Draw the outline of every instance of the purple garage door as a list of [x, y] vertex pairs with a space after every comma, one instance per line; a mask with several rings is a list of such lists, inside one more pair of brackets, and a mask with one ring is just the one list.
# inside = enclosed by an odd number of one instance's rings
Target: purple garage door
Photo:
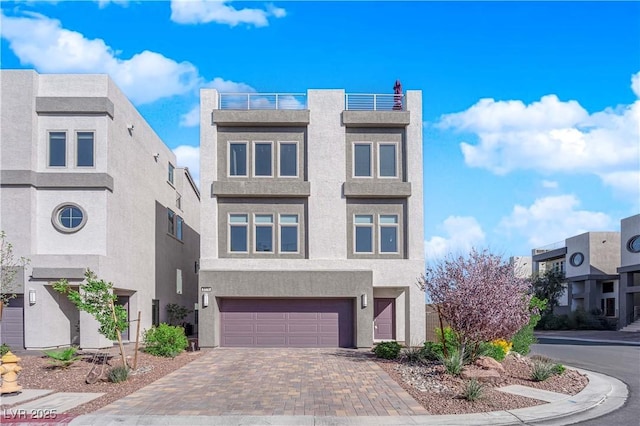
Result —
[[353, 347], [353, 301], [349, 299], [228, 299], [221, 299], [220, 311], [221, 321], [221, 346], [234, 347]]
[[23, 295], [20, 295], [14, 299], [10, 299], [8, 306], [3, 307], [2, 314], [2, 319], [0, 322], [0, 342], [6, 344], [13, 350], [20, 349], [24, 349], [24, 322], [23, 318], [24, 304], [24, 299]]

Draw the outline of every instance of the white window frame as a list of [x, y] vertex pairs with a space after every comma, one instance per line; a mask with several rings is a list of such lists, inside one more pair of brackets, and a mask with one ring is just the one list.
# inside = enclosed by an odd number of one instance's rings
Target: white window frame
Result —
[[167, 233], [171, 235], [175, 236], [176, 228], [175, 229], [176, 214], [172, 209], [168, 208], [167, 209], [167, 216], [168, 224]]
[[[75, 155], [74, 153], [75, 160], [75, 166], [79, 168], [86, 169], [96, 168], [96, 136], [94, 130], [75, 130]], [[92, 166], [79, 166], [79, 134], [81, 133], [92, 134]]]
[[[275, 165], [274, 156], [274, 141], [266, 141], [258, 140], [252, 142], [252, 177], [257, 178], [274, 178], [274, 163]], [[271, 147], [271, 159], [270, 157], [271, 173], [268, 175], [256, 175], [256, 162], [257, 158], [256, 153], [256, 146], [259, 144], [269, 144]]]
[[[69, 159], [67, 154], [68, 150], [68, 132], [65, 130], [48, 130], [47, 133], [46, 147], [47, 151], [46, 164], [47, 168], [58, 169], [64, 169], [68, 167], [69, 163]], [[64, 152], [64, 156], [65, 164], [62, 166], [55, 166], [51, 165], [51, 133], [63, 133], [65, 137], [64, 136], [65, 143]]]
[[167, 182], [173, 186], [175, 185], [175, 166], [170, 162], [168, 162], [167, 175]]
[[184, 219], [180, 216], [176, 214], [175, 217], [175, 222], [174, 226], [175, 230], [175, 235], [174, 235], [179, 241], [183, 241], [184, 235]]
[[[399, 146], [398, 142], [378, 142], [376, 145], [376, 153], [377, 165], [376, 176], [381, 179], [397, 179], [399, 174], [399, 168], [398, 159], [399, 157], [398, 152]], [[391, 176], [382, 176], [380, 171], [381, 171], [380, 163], [381, 157], [381, 146], [385, 145], [394, 146], [395, 148], [394, 162], [395, 166], [395, 175]]]
[[[299, 225], [300, 221], [298, 213], [282, 213], [278, 215], [278, 253], [283, 254], [298, 254], [300, 251], [300, 229]], [[282, 251], [282, 228], [296, 228], [296, 251]], [[296, 222], [294, 223], [282, 223], [282, 216], [295, 216]]]
[[[275, 237], [274, 233], [275, 229], [274, 224], [274, 213], [253, 213], [253, 224], [252, 228], [253, 232], [253, 236], [252, 240], [253, 244], [253, 253], [258, 254], [275, 254], [275, 247], [276, 249], [274, 238]], [[271, 251], [265, 251], [257, 250], [257, 227], [267, 227], [268, 225], [271, 229]], [[263, 222], [258, 222], [257, 217], [260, 216], [270, 216], [271, 220], [271, 223]]]
[[[379, 214], [377, 218], [378, 219], [377, 228], [377, 233], [378, 237], [377, 239], [378, 245], [377, 249], [379, 254], [399, 254], [399, 216], [396, 214]], [[395, 228], [396, 236], [396, 251], [382, 251], [382, 228]], [[384, 216], [395, 217], [395, 223], [382, 223], [382, 217]]]
[[[237, 213], [229, 213], [227, 219], [227, 253], [249, 253], [250, 244], [249, 243], [250, 236], [249, 227], [249, 214], [236, 212]], [[231, 251], [231, 226], [238, 226], [242, 225], [245, 226], [246, 232], [246, 238], [245, 245], [247, 250], [243, 251]], [[232, 222], [231, 219], [232, 216], [245, 216], [245, 222]]]
[[[373, 142], [367, 141], [354, 141], [352, 145], [352, 177], [358, 179], [371, 179], [375, 176], [374, 165], [374, 146]], [[369, 159], [370, 175], [368, 176], [360, 176], [356, 175], [356, 145], [368, 145], [370, 153]]]
[[[227, 146], [227, 176], [231, 178], [240, 178], [245, 177], [245, 178], [249, 176], [250, 165], [250, 161], [249, 142], [247, 141], [228, 141]], [[237, 175], [231, 175], [231, 145], [245, 145], [245, 174], [243, 175], [235, 174]]]
[[[277, 166], [278, 172], [277, 176], [280, 178], [297, 178], [299, 175], [299, 146], [298, 141], [278, 141], [278, 146], [277, 159], [278, 157]], [[295, 145], [295, 175], [281, 175], [281, 169], [282, 163], [281, 150], [282, 145]]]
[[[353, 214], [353, 250], [354, 254], [375, 254], [376, 229], [374, 221], [375, 223], [375, 215], [371, 214]], [[361, 251], [357, 251], [357, 227], [367, 227], [371, 229], [371, 251], [367, 252]], [[371, 218], [371, 223], [358, 223], [356, 219], [359, 216], [367, 216]]]

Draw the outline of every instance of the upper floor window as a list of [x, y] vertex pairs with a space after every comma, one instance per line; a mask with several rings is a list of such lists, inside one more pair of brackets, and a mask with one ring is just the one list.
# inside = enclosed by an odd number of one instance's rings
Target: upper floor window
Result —
[[229, 217], [229, 252], [241, 252], [245, 253], [248, 252], [248, 214], [231, 214]]
[[76, 162], [77, 167], [94, 167], [94, 132], [78, 132], [77, 135]]
[[59, 231], [65, 233], [72, 233], [81, 229], [86, 223], [87, 219], [87, 215], [83, 208], [74, 203], [64, 203], [59, 205], [53, 210], [52, 217], [52, 225]]
[[399, 245], [398, 241], [399, 235], [399, 220], [398, 215], [392, 214], [382, 214], [378, 215], [364, 214], [356, 214], [353, 221], [354, 231], [354, 252], [361, 254], [373, 254], [376, 252], [382, 254], [395, 254], [399, 253]]
[[229, 145], [229, 176], [247, 176], [247, 142], [231, 142]]
[[254, 220], [255, 250], [257, 252], [273, 252], [273, 215], [267, 214], [256, 214]]
[[[273, 254], [277, 253], [290, 254], [299, 253], [299, 214], [283, 214], [259, 213], [252, 214], [240, 213], [230, 213], [228, 217], [228, 239], [227, 248], [230, 253], [256, 253]], [[249, 229], [253, 231], [250, 239], [249, 235]]]
[[272, 170], [272, 165], [273, 161], [272, 154], [272, 142], [255, 142], [254, 145], [254, 176], [259, 177], [269, 177], [273, 175]]
[[380, 177], [397, 177], [397, 158], [396, 151], [397, 145], [394, 143], [380, 143], [378, 147], [378, 169]]
[[168, 217], [168, 227], [167, 232], [172, 235], [174, 235], [175, 231], [175, 214], [171, 209], [167, 209]]
[[380, 244], [379, 249], [381, 253], [398, 253], [398, 215], [380, 215], [379, 220], [379, 226]]
[[355, 242], [355, 253], [373, 253], [373, 215], [355, 215], [354, 224], [355, 230], [354, 234]]
[[174, 182], [174, 173], [175, 167], [170, 163], [168, 163], [168, 175], [167, 179], [173, 186]]
[[181, 242], [183, 239], [183, 223], [184, 223], [183, 219], [179, 216], [177, 216], [176, 223], [176, 235], [175, 233], [176, 238], [180, 240]]
[[66, 132], [49, 132], [48, 157], [48, 166], [53, 167], [66, 167]]
[[279, 221], [280, 231], [280, 252], [285, 252], [294, 253], [298, 252], [298, 215], [294, 214], [282, 214]]
[[372, 143], [355, 143], [354, 146], [354, 169], [353, 167], [355, 177], [372, 177]]
[[279, 176], [284, 177], [297, 177], [297, 142], [279, 142]]
[[[355, 142], [353, 145], [353, 177], [367, 177], [394, 178], [398, 177], [398, 144], [394, 142], [379, 142], [375, 143], [367, 142]], [[374, 171], [374, 158], [376, 167]]]
[[180, 194], [176, 192], [176, 207], [181, 210], [182, 210], [182, 199], [181, 194]]

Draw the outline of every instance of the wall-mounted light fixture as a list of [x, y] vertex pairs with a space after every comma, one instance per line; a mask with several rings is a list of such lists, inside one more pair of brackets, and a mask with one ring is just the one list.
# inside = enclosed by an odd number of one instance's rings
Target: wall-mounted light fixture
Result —
[[367, 294], [362, 294], [361, 297], [361, 304], [362, 308], [366, 308], [368, 305], [368, 301]]
[[207, 293], [203, 293], [202, 298], [202, 304], [203, 308], [205, 308], [209, 306], [209, 294]]
[[29, 292], [29, 304], [31, 305], [35, 305], [36, 303], [36, 292], [34, 289], [30, 289]]
[[154, 153], [153, 156], [156, 162], [158, 161], [160, 154], [161, 153]]
[[133, 125], [135, 124], [129, 124], [127, 127], [128, 130], [131, 134], [133, 131], [135, 126]]

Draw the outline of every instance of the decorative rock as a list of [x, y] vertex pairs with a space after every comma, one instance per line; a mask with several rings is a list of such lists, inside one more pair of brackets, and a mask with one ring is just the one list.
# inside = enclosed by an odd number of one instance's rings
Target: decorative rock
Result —
[[475, 361], [475, 365], [485, 370], [496, 370], [501, 373], [505, 372], [503, 366], [497, 361], [491, 357], [481, 356]]
[[492, 369], [482, 369], [471, 367], [464, 367], [461, 372], [460, 376], [464, 379], [470, 379], [474, 378], [480, 382], [491, 383], [495, 383], [499, 381], [501, 377], [499, 371]]

